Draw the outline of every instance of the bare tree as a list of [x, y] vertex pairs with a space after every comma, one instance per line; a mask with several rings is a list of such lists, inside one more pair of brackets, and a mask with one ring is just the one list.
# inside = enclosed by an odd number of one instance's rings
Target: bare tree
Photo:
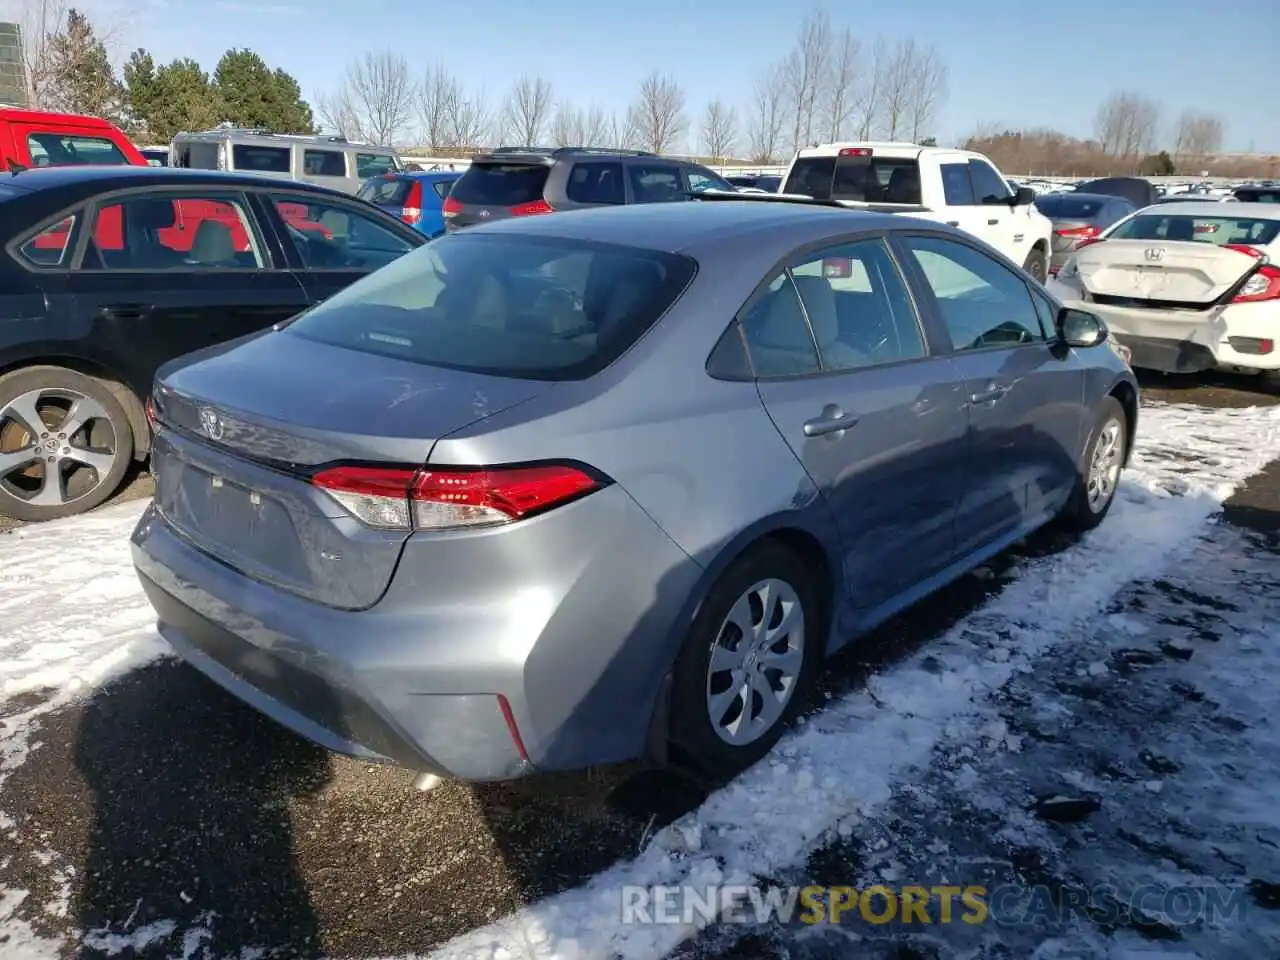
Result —
[[1127, 159], [1138, 158], [1150, 152], [1154, 144], [1158, 130], [1160, 114], [1158, 105], [1139, 93], [1132, 91], [1118, 91], [1111, 94], [1101, 105], [1095, 118], [1095, 134], [1104, 153]]
[[673, 77], [654, 71], [643, 81], [637, 101], [633, 105], [630, 112], [630, 123], [642, 148], [660, 154], [668, 151], [674, 147], [687, 129], [687, 121], [684, 113], [685, 103], [685, 93]]
[[912, 142], [917, 143], [928, 133], [937, 116], [937, 112], [946, 93], [948, 76], [948, 70], [937, 48], [931, 47], [921, 50], [915, 50], [912, 65], [908, 99], [906, 107], [906, 118]]
[[888, 139], [892, 142], [910, 131], [910, 111], [916, 83], [917, 65], [920, 56], [914, 40], [898, 41], [886, 62], [883, 77], [883, 120]]
[[882, 36], [876, 38], [869, 57], [864, 58], [863, 81], [853, 110], [860, 140], [870, 140], [881, 123], [885, 105], [886, 74], [890, 60], [890, 54], [887, 42]]
[[428, 71], [419, 88], [418, 114], [426, 146], [434, 151], [449, 146], [449, 110], [457, 85], [456, 80], [441, 66], [436, 66]]
[[819, 106], [822, 101], [822, 89], [831, 53], [831, 27], [829, 18], [824, 10], [817, 8], [810, 12], [801, 25], [795, 45], [785, 59], [786, 86], [792, 117], [792, 146], [796, 149], [812, 145]]
[[514, 85], [504, 105], [503, 116], [508, 133], [514, 138], [514, 145], [528, 147], [538, 145], [544, 131], [551, 119], [552, 99], [552, 88], [551, 83], [540, 76], [521, 76]]
[[826, 98], [827, 140], [834, 142], [843, 138], [855, 106], [856, 87], [859, 79], [860, 44], [847, 26], [835, 42], [832, 51], [828, 76], [828, 87], [825, 93]]
[[785, 120], [785, 108], [784, 67], [779, 63], [761, 76], [756, 83], [747, 133], [748, 152], [752, 161], [758, 163], [769, 163], [777, 158], [782, 148], [782, 133]]
[[455, 83], [446, 104], [446, 116], [447, 146], [452, 148], [481, 146], [492, 128], [491, 118], [483, 91], [471, 96], [460, 84]]
[[550, 137], [554, 146], [560, 147], [586, 145], [582, 142], [584, 124], [583, 113], [568, 101], [562, 101], [556, 108], [550, 126]]
[[607, 120], [605, 144], [610, 147], [621, 149], [631, 149], [639, 145], [640, 139], [635, 106], [627, 110], [610, 116]]
[[408, 60], [389, 51], [365, 53], [348, 64], [342, 85], [334, 95], [319, 98], [318, 107], [321, 120], [348, 138], [389, 146], [406, 132], [412, 119], [416, 92]]
[[1222, 120], [1218, 116], [1187, 110], [1180, 115], [1177, 124], [1175, 142], [1175, 159], [1186, 157], [1199, 157], [1219, 152], [1223, 141], [1224, 131]]
[[706, 154], [716, 161], [722, 161], [731, 155], [736, 147], [738, 135], [738, 119], [736, 110], [717, 98], [707, 105], [701, 124], [701, 136], [703, 148]]

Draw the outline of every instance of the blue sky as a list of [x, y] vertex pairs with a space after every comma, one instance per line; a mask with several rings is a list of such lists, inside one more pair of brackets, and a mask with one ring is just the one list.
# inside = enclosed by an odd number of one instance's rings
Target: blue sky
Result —
[[[788, 49], [805, 6], [802, 0], [494, 0], [430, 3], [384, 0], [152, 0], [150, 8], [120, 23], [116, 44], [120, 57], [136, 46], [147, 46], [159, 60], [191, 55], [210, 69], [228, 46], [250, 47], [297, 77], [308, 99], [337, 85], [348, 56], [366, 49], [393, 49], [421, 69], [439, 61], [461, 80], [497, 99], [522, 72], [538, 73], [553, 82], [557, 96], [614, 109], [626, 106], [645, 74], [656, 68], [673, 74], [685, 87], [691, 116], [716, 96], [746, 104], [756, 75]], [[937, 45], [950, 69], [950, 93], [940, 115], [938, 137], [945, 143], [962, 137], [984, 121], [1011, 126], [1052, 126], [1075, 135], [1089, 135], [1098, 103], [1115, 88], [1137, 89], [1163, 105], [1166, 130], [1183, 108], [1216, 112], [1226, 121], [1226, 149], [1280, 152], [1280, 111], [1275, 107], [1280, 81], [1280, 4], [1274, 0], [1167, 0], [1160, 4], [1091, 1], [1027, 3], [1023, 0], [882, 0], [826, 5], [836, 26], [851, 25], [868, 46], [877, 34]]]

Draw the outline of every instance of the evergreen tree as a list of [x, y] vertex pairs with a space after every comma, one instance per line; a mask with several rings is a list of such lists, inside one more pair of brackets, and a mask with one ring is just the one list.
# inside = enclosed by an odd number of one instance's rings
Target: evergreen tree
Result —
[[73, 7], [68, 11], [65, 29], [49, 36], [47, 49], [48, 63], [48, 77], [42, 95], [43, 102], [51, 109], [97, 116], [115, 121], [121, 119], [125, 108], [123, 87], [116, 77], [102, 40], [97, 37], [89, 20]]
[[300, 87], [292, 76], [280, 69], [272, 71], [258, 54], [248, 49], [232, 49], [222, 56], [214, 72], [214, 85], [223, 106], [224, 118], [239, 126], [265, 128], [277, 133], [307, 134], [316, 133], [311, 107], [301, 97]]

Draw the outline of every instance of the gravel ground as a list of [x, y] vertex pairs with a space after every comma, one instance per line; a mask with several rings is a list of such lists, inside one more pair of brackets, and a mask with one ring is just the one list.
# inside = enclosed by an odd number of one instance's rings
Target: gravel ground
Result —
[[[38, 750], [0, 787], [0, 807], [18, 826], [0, 833], [0, 889], [26, 889], [43, 909], [37, 923], [48, 934], [76, 929], [102, 932], [85, 943], [108, 952], [119, 945], [108, 936], [143, 929], [153, 920], [177, 920], [180, 929], [199, 926], [208, 910], [218, 915], [206, 946], [232, 956], [245, 944], [290, 944], [282, 955], [371, 957], [420, 952], [552, 892], [571, 887], [620, 857], [632, 855], [650, 830], [696, 805], [704, 795], [694, 786], [667, 774], [620, 768], [485, 787], [448, 784], [426, 795], [414, 791], [407, 773], [328, 756], [255, 714], [179, 663], [159, 662], [129, 674], [92, 699], [41, 719]], [[978, 606], [998, 585], [995, 580], [969, 576], [833, 664], [825, 682], [830, 693], [852, 687], [872, 669], [905, 653], [888, 639], [908, 634], [927, 640]], [[1148, 397], [1213, 406], [1246, 406], [1280, 401], [1254, 381], [1226, 378], [1208, 384], [1180, 381], [1149, 382]], [[1229, 518], [1254, 527], [1275, 526], [1280, 513], [1280, 471], [1274, 466], [1230, 503]], [[1042, 534], [999, 561], [1004, 564], [1060, 548], [1053, 534]], [[146, 498], [151, 490], [149, 477], [140, 472], [118, 499]], [[135, 956], [165, 956], [173, 944], [147, 950], [134, 941]], [[0, 720], [21, 704], [0, 703]]]

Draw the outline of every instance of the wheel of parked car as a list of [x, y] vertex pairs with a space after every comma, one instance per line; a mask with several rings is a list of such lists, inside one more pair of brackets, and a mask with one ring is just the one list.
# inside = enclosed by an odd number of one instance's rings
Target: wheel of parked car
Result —
[[1023, 269], [1033, 277], [1038, 283], [1045, 283], [1047, 276], [1047, 263], [1045, 253], [1037, 248], [1031, 251], [1024, 262]]
[[814, 581], [814, 573], [793, 551], [778, 543], [765, 543], [736, 560], [714, 584], [693, 623], [677, 661], [672, 687], [671, 738], [682, 759], [702, 774], [717, 778], [731, 775], [759, 760], [772, 748], [802, 706], [819, 672], [826, 629]]
[[1128, 443], [1127, 416], [1123, 407], [1114, 397], [1107, 397], [1101, 402], [1099, 416], [1090, 438], [1075, 489], [1061, 518], [1070, 526], [1079, 530], [1087, 530], [1098, 526], [1111, 508], [1123, 469]]
[[26, 521], [42, 521], [81, 513], [104, 502], [119, 487], [134, 453], [134, 439], [127, 414], [110, 389], [99, 380], [63, 367], [42, 366], [22, 369], [0, 377], [0, 514]]

